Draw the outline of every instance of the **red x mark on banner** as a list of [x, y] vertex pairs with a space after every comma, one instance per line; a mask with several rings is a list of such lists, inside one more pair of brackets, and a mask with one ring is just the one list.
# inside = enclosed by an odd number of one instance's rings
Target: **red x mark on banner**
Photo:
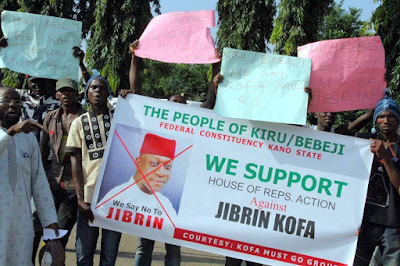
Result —
[[100, 207], [114, 198], [118, 195], [129, 189], [131, 187], [135, 185], [140, 181], [144, 179], [147, 184], [150, 188], [152, 192], [152, 193], [155, 197], [170, 221], [173, 226], [176, 227], [170, 216], [157, 196], [154, 191], [149, 182], [148, 182], [146, 177], [150, 175], [165, 165], [172, 161], [179, 156], [194, 146], [192, 145], [191, 145], [179, 153], [174, 156], [175, 157], [171, 159], [158, 166], [157, 168], [145, 175], [143, 173], [137, 164], [136, 160], [135, 160], [131, 154], [120, 136], [117, 131], [118, 130], [114, 130], [115, 134], [118, 138], [128, 154], [134, 163], [136, 167], [139, 171], [142, 177], [134, 183], [123, 189], [119, 192], [104, 201], [96, 206], [95, 209], [99, 208]]

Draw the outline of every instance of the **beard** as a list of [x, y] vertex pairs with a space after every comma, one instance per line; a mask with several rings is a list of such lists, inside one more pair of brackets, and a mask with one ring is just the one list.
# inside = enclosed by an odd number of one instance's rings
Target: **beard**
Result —
[[14, 125], [18, 123], [19, 122], [19, 118], [12, 118], [14, 119], [9, 118], [5, 118], [3, 121], [7, 124], [10, 125]]
[[8, 115], [7, 113], [4, 117], [1, 117], [1, 121], [2, 120], [4, 125], [9, 125], [11, 126], [17, 124], [19, 122], [20, 116], [13, 118], [9, 116]]

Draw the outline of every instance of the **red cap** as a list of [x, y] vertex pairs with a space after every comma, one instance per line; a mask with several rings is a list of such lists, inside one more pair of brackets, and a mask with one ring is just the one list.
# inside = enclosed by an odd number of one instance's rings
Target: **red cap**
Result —
[[157, 135], [148, 133], [147, 135], [146, 133], [140, 152], [142, 154], [152, 154], [167, 157], [171, 159], [174, 159], [175, 154], [176, 142], [175, 140], [168, 139], [161, 137]]

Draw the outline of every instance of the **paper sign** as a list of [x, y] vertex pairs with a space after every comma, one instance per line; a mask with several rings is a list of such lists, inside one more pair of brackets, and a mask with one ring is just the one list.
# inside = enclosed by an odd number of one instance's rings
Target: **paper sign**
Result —
[[373, 155], [370, 151], [369, 140], [355, 138], [288, 125], [226, 118], [218, 115], [211, 110], [130, 94], [126, 100], [120, 98], [116, 108], [91, 207], [95, 218], [92, 225], [142, 237], [274, 266], [303, 265], [352, 265], [356, 247], [357, 237], [356, 232], [361, 224]]
[[219, 114], [227, 117], [248, 119], [273, 122], [295, 124], [306, 124], [306, 118], [308, 98], [308, 94], [304, 92], [304, 87], [308, 86], [311, 68], [311, 60], [309, 59], [262, 53], [224, 48], [221, 69], [221, 73], [224, 77], [223, 81], [219, 86], [216, 103], [214, 110]]
[[139, 46], [135, 52], [136, 56], [169, 63], [208, 64], [220, 61], [215, 56], [215, 52], [214, 41], [211, 35], [209, 27], [215, 27], [215, 13], [212, 9], [207, 11], [185, 12], [174, 12], [160, 15], [152, 19], [146, 28], [139, 40]]
[[309, 108], [309, 112], [333, 112], [374, 108], [378, 101], [382, 99], [383, 95], [383, 91], [386, 87], [386, 83], [384, 78], [385, 72], [385, 53], [380, 36], [368, 37], [354, 38], [331, 40], [317, 42], [298, 47], [298, 57], [312, 58], [312, 69], [310, 82], [310, 86], [313, 90], [313, 99]]
[[78, 58], [73, 58], [73, 51], [72, 47], [79, 46], [82, 30], [82, 22], [66, 19], [20, 12], [3, 11], [1, 14], [1, 26], [4, 34], [8, 39], [8, 46], [0, 50], [0, 67], [5, 67], [14, 71], [27, 74], [31, 76], [54, 79], [59, 79], [63, 77], [67, 77], [78, 80], [79, 62]]
[[48, 240], [59, 239], [65, 236], [68, 232], [68, 230], [59, 229], [59, 236], [56, 236], [54, 229], [44, 228], [43, 229], [43, 239], [44, 241]]

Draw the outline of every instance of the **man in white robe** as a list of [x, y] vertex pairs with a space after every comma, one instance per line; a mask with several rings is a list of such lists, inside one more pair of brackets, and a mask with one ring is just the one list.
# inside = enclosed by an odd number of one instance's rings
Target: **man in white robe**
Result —
[[2, 86], [0, 88], [0, 214], [0, 231], [2, 236], [0, 239], [0, 266], [19, 266], [32, 265], [31, 256], [32, 252], [34, 232], [32, 222], [31, 197], [33, 197], [43, 227], [51, 228], [55, 230], [58, 236], [57, 216], [52, 196], [42, 164], [38, 143], [32, 131], [38, 128], [42, 129], [41, 125], [32, 120], [27, 120], [19, 122], [21, 111], [22, 102], [17, 91], [10, 87]]

